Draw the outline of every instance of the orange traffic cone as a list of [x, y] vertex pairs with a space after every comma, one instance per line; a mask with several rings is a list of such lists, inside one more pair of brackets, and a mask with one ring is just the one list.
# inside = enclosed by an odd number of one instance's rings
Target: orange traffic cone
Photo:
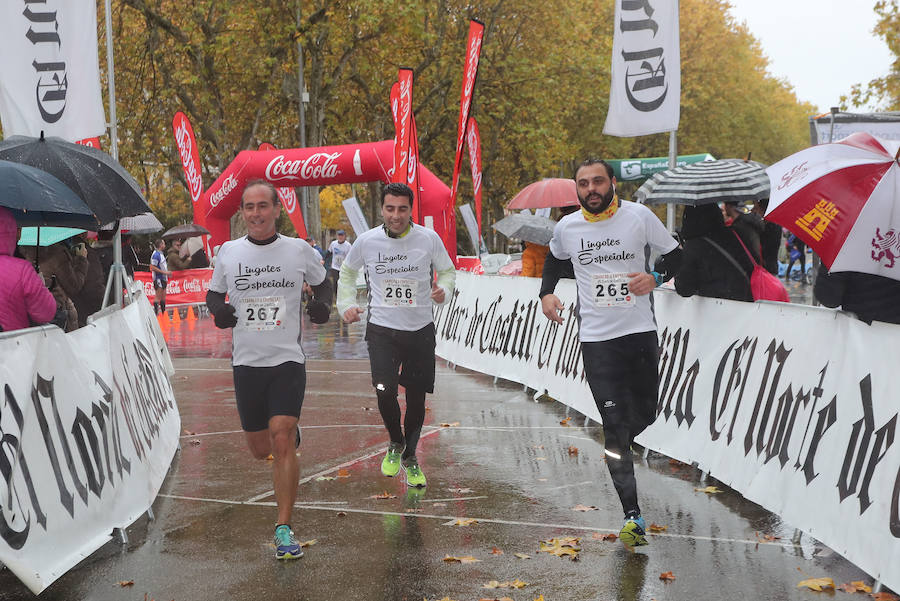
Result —
[[186, 321], [195, 321], [196, 317], [194, 313], [195, 308], [193, 306], [189, 306], [187, 310], [186, 317]]
[[173, 325], [180, 323], [181, 319], [179, 310], [176, 306], [172, 311], [172, 320], [171, 320]]

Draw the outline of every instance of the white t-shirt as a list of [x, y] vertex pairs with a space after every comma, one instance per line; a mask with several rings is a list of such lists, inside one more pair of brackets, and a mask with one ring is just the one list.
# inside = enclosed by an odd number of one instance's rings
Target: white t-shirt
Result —
[[318, 253], [302, 239], [280, 236], [272, 243], [261, 245], [255, 244], [244, 237], [224, 243], [220, 248], [210, 285], [211, 291], [228, 293], [228, 302], [235, 307], [238, 324], [233, 330], [233, 365], [260, 367], [272, 367], [288, 361], [305, 362], [305, 355], [300, 343], [301, 336], [302, 286], [304, 279], [312, 285], [319, 285], [325, 279], [325, 271]]
[[397, 330], [416, 331], [433, 322], [431, 287], [434, 271], [453, 269], [453, 264], [439, 236], [431, 229], [414, 224], [405, 236], [398, 238], [389, 238], [382, 225], [373, 228], [359, 236], [345, 261], [349, 268], [357, 271], [365, 267], [369, 298], [369, 322]]
[[332, 269], [339, 270], [350, 251], [351, 251], [352, 245], [346, 238], [343, 243], [339, 243], [337, 240], [333, 240], [329, 246], [328, 250], [332, 253], [331, 266]]
[[[151, 263], [149, 263], [163, 271], [168, 271], [166, 258], [162, 251], [154, 250], [151, 256]], [[167, 281], [167, 275], [153, 271], [153, 276], [154, 280]]]
[[556, 224], [550, 244], [551, 253], [558, 259], [572, 261], [576, 278], [580, 316], [579, 339], [583, 342], [605, 341], [630, 334], [655, 330], [656, 326], [649, 295], [639, 296], [630, 293], [627, 288], [628, 278], [623, 274], [649, 271], [647, 264], [651, 249], [663, 255], [677, 248], [677, 243], [657, 217], [646, 206], [623, 200], [616, 213], [609, 219], [597, 222], [588, 222], [580, 211], [567, 215]]

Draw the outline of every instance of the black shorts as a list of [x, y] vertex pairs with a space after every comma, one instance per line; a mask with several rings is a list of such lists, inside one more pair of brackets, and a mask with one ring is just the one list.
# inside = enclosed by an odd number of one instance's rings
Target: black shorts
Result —
[[261, 431], [267, 429], [271, 416], [284, 415], [299, 418], [305, 393], [306, 377], [305, 365], [297, 362], [286, 362], [273, 367], [257, 367], [237, 365], [233, 366], [234, 383], [237, 406], [243, 430], [249, 432]]
[[435, 327], [433, 323], [417, 331], [398, 330], [368, 323], [365, 336], [369, 354], [373, 386], [383, 385], [389, 389], [396, 389], [398, 384], [407, 387], [411, 386], [423, 389], [428, 393], [433, 393], [435, 378]]
[[161, 289], [164, 290], [167, 288], [167, 280], [162, 280], [154, 278], [153, 282], [153, 286], [155, 290]]
[[585, 376], [605, 425], [626, 425], [632, 437], [640, 433], [656, 419], [659, 377], [658, 372], [659, 351], [657, 333], [651, 331], [632, 334], [602, 342], [583, 342], [581, 346]]

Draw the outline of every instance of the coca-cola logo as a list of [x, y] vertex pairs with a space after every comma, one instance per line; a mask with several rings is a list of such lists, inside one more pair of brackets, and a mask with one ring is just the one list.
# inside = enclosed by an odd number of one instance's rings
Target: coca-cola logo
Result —
[[199, 167], [195, 162], [193, 157], [194, 145], [194, 140], [187, 121], [182, 116], [182, 118], [175, 130], [176, 143], [179, 149], [180, 158], [182, 163], [191, 196], [193, 202], [197, 202], [202, 194], [202, 177]]
[[199, 279], [194, 278], [183, 280], [183, 289], [185, 293], [198, 293], [202, 291], [202, 287]]
[[479, 167], [479, 136], [473, 122], [470, 122], [467, 134], [467, 143], [469, 150], [470, 164], [472, 173], [474, 194], [476, 195], [480, 192], [480, 188], [482, 179], [482, 173]]
[[283, 187], [276, 190], [281, 203], [289, 214], [292, 214], [295, 210], [297, 206], [297, 197], [295, 189], [290, 187]]
[[340, 172], [336, 161], [341, 156], [341, 152], [328, 153], [324, 152], [318, 152], [305, 159], [289, 160], [283, 155], [279, 155], [270, 161], [265, 170], [266, 179], [272, 182], [284, 180], [315, 180], [335, 178]]
[[214, 192], [210, 196], [210, 205], [215, 208], [225, 197], [237, 187], [238, 183], [233, 173], [231, 173], [222, 183], [220, 189]]

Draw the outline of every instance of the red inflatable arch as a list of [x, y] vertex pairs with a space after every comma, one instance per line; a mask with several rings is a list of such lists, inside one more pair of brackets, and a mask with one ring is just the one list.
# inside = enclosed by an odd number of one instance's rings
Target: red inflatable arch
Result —
[[[211, 248], [230, 240], [230, 219], [240, 206], [240, 196], [245, 182], [257, 178], [266, 179], [277, 187], [300, 187], [376, 181], [390, 182], [389, 172], [393, 164], [393, 140], [379, 142], [312, 148], [260, 151], [242, 151], [197, 201], [194, 211], [196, 223], [203, 225], [211, 232]], [[450, 190], [441, 180], [426, 168], [420, 165], [420, 219], [431, 217], [435, 231], [440, 235], [451, 257], [456, 260], [456, 234], [455, 217], [449, 204]], [[290, 212], [297, 207], [284, 207]]]

